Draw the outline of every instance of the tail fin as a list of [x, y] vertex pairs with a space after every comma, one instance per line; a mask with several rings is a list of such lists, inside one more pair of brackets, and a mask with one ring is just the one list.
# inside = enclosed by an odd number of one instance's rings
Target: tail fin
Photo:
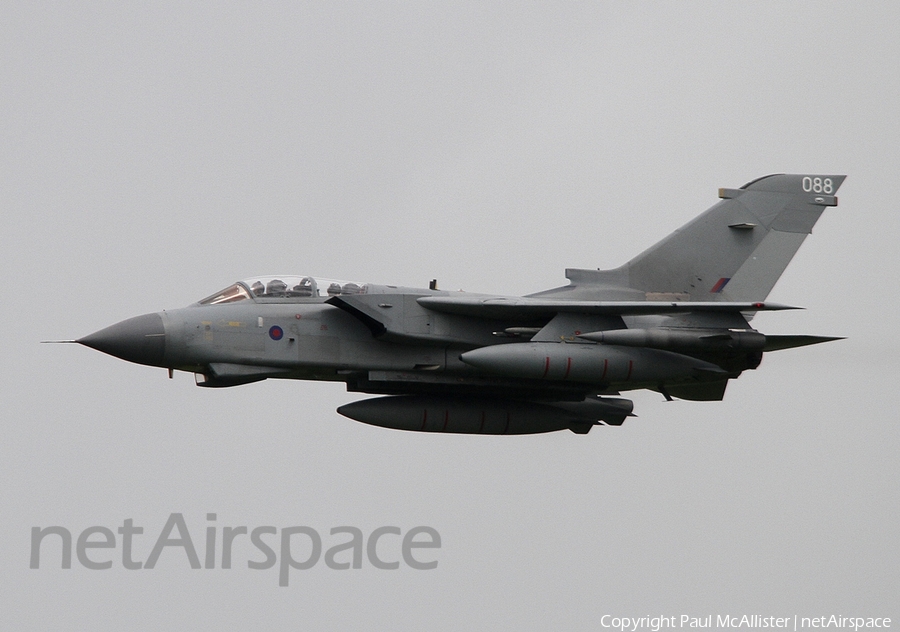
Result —
[[617, 269], [605, 271], [567, 270], [567, 277], [582, 289], [590, 285], [642, 291], [648, 300], [688, 300], [761, 301], [765, 299], [826, 207], [837, 205], [836, 193], [846, 176], [804, 175], [766, 175], [737, 189], [719, 189], [719, 196], [722, 200], [701, 215]]

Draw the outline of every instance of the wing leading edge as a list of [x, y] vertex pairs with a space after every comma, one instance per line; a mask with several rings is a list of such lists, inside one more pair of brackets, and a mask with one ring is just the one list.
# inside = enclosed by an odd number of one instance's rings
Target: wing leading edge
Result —
[[599, 315], [644, 315], [686, 313], [690, 312], [725, 313], [790, 310], [803, 308], [776, 303], [751, 302], [649, 301], [609, 301], [553, 300], [524, 297], [478, 297], [456, 296], [430, 296], [417, 299], [418, 304], [429, 310], [452, 314], [486, 318], [518, 318], [550, 316], [560, 313], [569, 313]]

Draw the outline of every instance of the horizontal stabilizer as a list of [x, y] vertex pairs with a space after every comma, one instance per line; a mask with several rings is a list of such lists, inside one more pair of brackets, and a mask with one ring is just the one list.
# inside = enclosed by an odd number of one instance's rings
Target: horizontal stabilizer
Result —
[[765, 335], [766, 340], [763, 351], [767, 352], [804, 346], [844, 339], [843, 337], [815, 336], [811, 335]]

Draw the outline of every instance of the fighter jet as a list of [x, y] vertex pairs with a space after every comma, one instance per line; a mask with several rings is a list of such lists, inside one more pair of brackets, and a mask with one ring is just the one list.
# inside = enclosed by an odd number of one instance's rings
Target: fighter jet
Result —
[[338, 413], [375, 426], [415, 431], [484, 434], [531, 434], [567, 429], [583, 435], [596, 425], [619, 426], [632, 414], [633, 402], [617, 396], [626, 390], [651, 389], [667, 399], [722, 400], [729, 380], [758, 367], [765, 352], [831, 341], [836, 337], [762, 334], [748, 324], [757, 311], [795, 309], [764, 300], [826, 207], [838, 205], [835, 195], [846, 176], [780, 174], [762, 177], [736, 189], [719, 189], [719, 203], [617, 269], [566, 269], [567, 285], [520, 297], [439, 290], [433, 281], [428, 289], [342, 281], [305, 276], [265, 275], [242, 280], [185, 308], [137, 316], [73, 341], [134, 363], [193, 373], [200, 387], [232, 387], [272, 378], [344, 382], [348, 391], [382, 395], [340, 406]]

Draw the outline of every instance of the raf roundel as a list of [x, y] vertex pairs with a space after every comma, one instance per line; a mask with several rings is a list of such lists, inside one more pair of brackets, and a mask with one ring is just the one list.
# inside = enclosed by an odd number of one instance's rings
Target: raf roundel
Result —
[[284, 335], [283, 329], [280, 326], [274, 325], [269, 329], [269, 335], [273, 340], [277, 341], [282, 339]]

